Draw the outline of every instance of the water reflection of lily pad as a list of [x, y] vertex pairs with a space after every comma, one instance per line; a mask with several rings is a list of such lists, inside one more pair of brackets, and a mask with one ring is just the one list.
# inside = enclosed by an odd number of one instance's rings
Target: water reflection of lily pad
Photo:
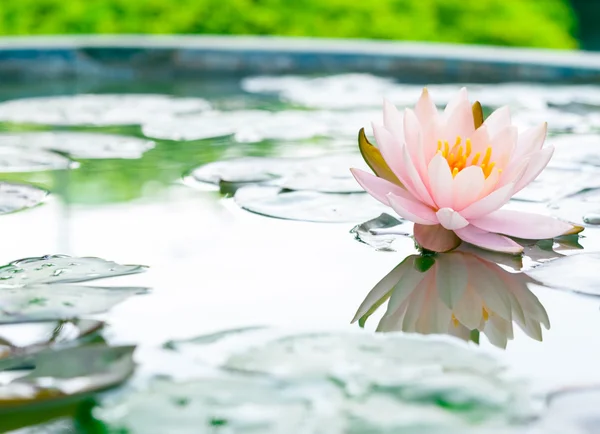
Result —
[[546, 286], [592, 295], [600, 295], [600, 275], [597, 268], [600, 267], [600, 253], [584, 253], [563, 257], [539, 266], [527, 273]]
[[514, 196], [514, 199], [523, 201], [534, 202], [546, 202], [577, 193], [586, 189], [600, 187], [600, 178], [596, 172], [576, 170], [566, 170], [554, 168], [547, 168], [530, 184]]
[[19, 133], [0, 133], [0, 146], [16, 148], [30, 152], [32, 158], [44, 150], [55, 151], [66, 154], [73, 158], [82, 159], [109, 159], [118, 158], [129, 159], [140, 158], [143, 153], [154, 147], [155, 143], [150, 140], [127, 136], [111, 134], [78, 132], [23, 132]]
[[29, 172], [51, 170], [59, 170], [66, 169], [76, 166], [71, 160], [61, 155], [49, 151], [41, 150], [22, 149], [5, 146], [0, 133], [0, 173]]
[[81, 95], [27, 98], [7, 101], [0, 104], [0, 121], [7, 122], [43, 124], [50, 125], [91, 125], [95, 126], [128, 125], [135, 125], [154, 120], [158, 121], [167, 116], [195, 112], [210, 109], [208, 101], [198, 98], [177, 98], [166, 95], [138, 94], [79, 94]]
[[0, 325], [0, 358], [11, 357], [27, 354], [40, 351], [44, 348], [77, 340], [100, 330], [103, 325], [101, 321], [82, 319], [67, 321], [52, 321], [14, 324]]
[[362, 193], [338, 194], [325, 193], [314, 191], [289, 191], [276, 187], [270, 186], [250, 185], [237, 190], [234, 197], [235, 202], [242, 208], [255, 213], [267, 216], [284, 219], [318, 222], [351, 222], [364, 220], [383, 212], [387, 209], [378, 202], [374, 201], [370, 196]]
[[362, 189], [350, 174], [349, 168], [360, 164], [360, 158], [356, 155], [341, 154], [307, 158], [266, 158], [250, 157], [214, 162], [199, 167], [190, 174], [195, 180], [219, 185], [223, 183], [243, 184], [248, 183], [262, 183], [267, 182], [271, 185], [276, 185], [287, 190], [306, 190], [333, 193], [345, 193], [362, 192]]
[[550, 137], [549, 142], [556, 148], [551, 162], [552, 165], [571, 163], [576, 167], [583, 165], [600, 166], [600, 155], [598, 151], [600, 148], [600, 136], [596, 135], [572, 134], [567, 134]]
[[[549, 397], [548, 404], [548, 411], [546, 411], [541, 419], [535, 426], [539, 429], [533, 434], [541, 434], [549, 432], [562, 432], [572, 434], [595, 434], [600, 432], [600, 417], [598, 413], [598, 408], [600, 405], [600, 389], [597, 385], [586, 387], [575, 387], [563, 390], [553, 394]], [[558, 431], [556, 427], [562, 428], [562, 431]]]
[[20, 184], [8, 182], [0, 182], [0, 214], [6, 214], [22, 210], [33, 207], [41, 203], [48, 195], [48, 191], [32, 185], [26, 184]]
[[55, 320], [65, 320], [93, 314], [103, 313], [119, 303], [134, 295], [146, 292], [147, 288], [133, 287], [92, 287], [76, 285], [58, 284], [49, 285], [41, 284], [14, 288], [0, 288], [0, 323], [14, 323], [32, 321]]
[[43, 283], [60, 283], [81, 282], [103, 278], [139, 273], [145, 271], [147, 267], [140, 265], [124, 265], [94, 257], [72, 257], [64, 255], [47, 255], [47, 256], [27, 258], [14, 261], [0, 268], [0, 286], [19, 286]]
[[132, 357], [134, 347], [110, 347], [103, 345], [90, 345], [82, 347], [43, 351], [32, 357], [28, 357], [22, 361], [15, 360], [16, 367], [26, 363], [35, 365], [33, 370], [0, 385], [0, 413], [9, 413], [13, 416], [16, 411], [21, 410], [28, 406], [54, 405], [80, 397], [84, 397], [95, 392], [113, 387], [125, 381], [133, 372], [135, 366]]

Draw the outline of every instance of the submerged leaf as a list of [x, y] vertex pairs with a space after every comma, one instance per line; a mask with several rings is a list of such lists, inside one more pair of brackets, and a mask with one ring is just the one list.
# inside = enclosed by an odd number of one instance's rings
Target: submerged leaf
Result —
[[394, 234], [374, 234], [373, 229], [388, 229], [396, 227], [402, 224], [402, 222], [386, 213], [382, 213], [379, 217], [367, 221], [353, 227], [350, 231], [355, 237], [359, 241], [373, 247], [377, 250], [384, 251], [394, 251], [391, 247], [391, 245], [398, 235]]
[[393, 172], [385, 161], [380, 151], [368, 141], [363, 127], [361, 128], [358, 135], [359, 149], [363, 158], [368, 165], [378, 177], [385, 179], [397, 185], [402, 185], [398, 178]]

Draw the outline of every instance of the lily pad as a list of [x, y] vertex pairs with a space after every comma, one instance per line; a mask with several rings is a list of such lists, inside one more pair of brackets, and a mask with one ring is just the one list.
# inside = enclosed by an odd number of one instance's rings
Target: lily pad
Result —
[[237, 190], [234, 197], [235, 202], [242, 208], [255, 213], [267, 216], [284, 219], [317, 222], [351, 222], [363, 220], [386, 211], [387, 207], [381, 204], [365, 193], [335, 194], [312, 191], [291, 191], [271, 186], [250, 185]]
[[104, 323], [100, 321], [93, 320], [81, 319], [82, 320], [62, 321], [53, 321], [15, 324], [4, 325], [0, 326], [0, 358], [13, 357], [25, 354], [31, 354], [48, 347], [75, 341], [81, 338], [89, 335], [101, 329]]
[[14, 261], [0, 268], [0, 286], [19, 286], [46, 283], [64, 283], [81, 282], [104, 278], [133, 274], [145, 271], [147, 267], [140, 265], [124, 265], [94, 257], [72, 257], [64, 255], [47, 255], [47, 256], [27, 258]]
[[0, 214], [6, 214], [19, 211], [36, 206], [42, 202], [48, 195], [48, 191], [32, 185], [7, 182], [0, 182]]
[[539, 282], [550, 287], [586, 294], [600, 296], [600, 275], [597, 268], [600, 267], [600, 253], [583, 253], [564, 257], [545, 263], [528, 272], [529, 275]]
[[135, 365], [132, 358], [134, 347], [129, 346], [111, 347], [104, 345], [90, 345], [80, 347], [57, 350], [48, 350], [14, 361], [15, 365], [34, 364], [33, 370], [0, 385], [0, 414], [13, 416], [16, 411], [25, 409], [33, 406], [37, 407], [62, 404], [86, 397], [93, 393], [113, 387], [123, 382], [133, 373]]
[[93, 415], [104, 423], [108, 432], [198, 434], [217, 432], [266, 433], [300, 432], [310, 434], [417, 432], [440, 434], [511, 432], [511, 424], [531, 414], [529, 397], [521, 382], [509, 379], [503, 373], [503, 367], [488, 355], [465, 347], [456, 342], [437, 339], [399, 335], [374, 336], [366, 333], [332, 333], [294, 334], [265, 329], [221, 336], [218, 340], [200, 338], [177, 345], [174, 357], [186, 358], [189, 350], [201, 359], [215, 353], [223, 354], [225, 371], [217, 371], [208, 378], [201, 376], [181, 383], [162, 378], [137, 391], [104, 400]]
[[69, 159], [61, 155], [51, 152], [43, 150], [20, 149], [5, 146], [0, 134], [0, 173], [30, 172], [52, 170], [62, 170], [72, 168], [77, 165]]
[[197, 181], [221, 185], [237, 184], [235, 185], [266, 183], [277, 186], [287, 190], [299, 190], [316, 191], [328, 193], [352, 193], [364, 191], [351, 175], [349, 168], [363, 165], [359, 157], [353, 154], [341, 154], [307, 158], [267, 158], [249, 157], [222, 161], [206, 164], [192, 171], [191, 176]]
[[[548, 410], [542, 415], [541, 419], [536, 425], [537, 430], [534, 434], [549, 432], [553, 429], [557, 432], [562, 432], [572, 434], [594, 434], [600, 432], [600, 417], [598, 413], [598, 407], [600, 404], [600, 388], [596, 387], [583, 387], [566, 389], [553, 394], [549, 397]], [[558, 426], [562, 431], [555, 430]]]
[[259, 142], [265, 140], [273, 140], [292, 141], [309, 139], [322, 136], [335, 137], [341, 136], [350, 137], [355, 136], [360, 126], [368, 125], [375, 119], [380, 119], [380, 113], [371, 111], [352, 111], [344, 112], [322, 111], [290, 110], [275, 112], [263, 110], [241, 110], [225, 112], [204, 112], [200, 114], [172, 117], [146, 123], [142, 127], [144, 134], [149, 137], [171, 140], [197, 140], [232, 135], [239, 142]]
[[600, 187], [600, 179], [597, 173], [592, 171], [583, 171], [579, 168], [576, 170], [566, 170], [548, 167], [530, 184], [514, 196], [513, 199], [522, 201], [533, 202], [547, 202], [572, 195], [587, 189]]
[[[44, 150], [56, 151], [77, 159], [134, 159], [139, 158], [147, 151], [155, 146], [154, 141], [128, 136], [99, 133], [73, 132], [24, 132], [20, 133], [0, 133], [0, 147], [10, 147], [18, 149], [23, 153], [27, 152], [31, 159], [36, 158], [38, 154], [45, 155]], [[57, 158], [65, 158], [51, 153]]]
[[599, 221], [596, 217], [600, 212], [600, 188], [593, 188], [552, 202], [549, 206], [555, 216], [583, 226], [596, 226]]
[[27, 98], [7, 101], [0, 104], [0, 121], [6, 122], [72, 126], [77, 125], [105, 126], [118, 125], [136, 125], [154, 120], [158, 121], [167, 116], [202, 111], [210, 108], [210, 104], [205, 100], [198, 98], [177, 98], [166, 95], [142, 94], [79, 94], [81, 95]]
[[379, 217], [370, 220], [358, 225], [351, 229], [350, 233], [354, 234], [355, 238], [359, 241], [373, 247], [377, 250], [384, 251], [394, 251], [391, 246], [398, 236], [395, 234], [383, 234], [377, 235], [372, 232], [373, 229], [388, 229], [396, 227], [402, 224], [402, 222], [396, 218], [385, 213], [382, 213]]
[[[287, 385], [264, 378], [219, 375], [212, 378], [204, 378], [182, 383], [177, 383], [164, 380], [153, 381], [149, 388], [105, 404], [95, 410], [94, 415], [106, 424], [109, 432], [126, 432], [132, 434], [207, 434], [221, 431], [225, 432], [267, 434], [300, 432], [311, 433], [324, 432], [317, 428], [319, 424], [326, 426], [329, 433], [337, 433], [335, 420], [329, 420], [327, 413], [319, 414], [318, 408], [311, 408], [311, 401], [298, 390], [293, 390]], [[323, 398], [340, 398], [333, 387], [313, 388]]]
[[147, 288], [135, 287], [95, 287], [61, 284], [40, 284], [14, 288], [0, 288], [0, 324], [35, 321], [64, 320], [105, 312], [117, 304], [136, 294], [146, 293]]

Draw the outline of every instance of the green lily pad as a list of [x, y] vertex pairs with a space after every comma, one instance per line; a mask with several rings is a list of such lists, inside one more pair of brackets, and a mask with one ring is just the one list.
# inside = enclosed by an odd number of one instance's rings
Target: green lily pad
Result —
[[271, 186], [249, 185], [237, 190], [234, 197], [235, 202], [241, 207], [251, 212], [271, 217], [283, 219], [316, 222], [353, 222], [367, 219], [386, 211], [387, 208], [365, 193], [333, 194], [314, 191], [290, 191]]
[[134, 347], [130, 346], [111, 347], [101, 344], [55, 350], [48, 350], [13, 361], [13, 366], [22, 366], [30, 363], [34, 368], [23, 375], [21, 371], [11, 371], [20, 374], [0, 384], [0, 413], [2, 421], [14, 417], [15, 413], [33, 407], [38, 408], [68, 404], [89, 396], [94, 393], [113, 387], [123, 382], [133, 373], [135, 366], [132, 358]]
[[564, 257], [545, 263], [528, 272], [528, 274], [543, 285], [559, 289], [563, 289], [584, 294], [600, 296], [600, 276], [597, 269], [600, 265], [600, 253], [583, 253]]
[[363, 165], [359, 157], [352, 154], [341, 154], [307, 158], [267, 158], [249, 157], [215, 162], [204, 165], [191, 172], [191, 177], [197, 181], [210, 183], [222, 186], [223, 183], [232, 184], [262, 184], [275, 185], [287, 190], [304, 191], [316, 191], [328, 193], [356, 193], [364, 191], [351, 175], [349, 168]]
[[139, 158], [147, 151], [154, 147], [155, 143], [150, 140], [127, 136], [111, 134], [79, 132], [54, 132], [36, 132], [0, 133], [0, 146], [10, 149], [14, 149], [29, 156], [29, 159], [53, 158], [51, 161], [58, 166], [59, 158], [63, 158], [63, 165], [71, 162], [61, 155], [53, 154], [47, 151], [55, 151], [69, 156], [76, 159], [132, 159]]
[[95, 287], [61, 284], [40, 284], [14, 288], [0, 288], [0, 324], [7, 323], [16, 323], [33, 321], [66, 320], [104, 312], [121, 302], [134, 295], [146, 292], [147, 288], [133, 287]]
[[103, 126], [126, 125], [136, 125], [153, 120], [160, 120], [167, 116], [196, 112], [209, 109], [210, 105], [207, 101], [199, 98], [177, 98], [166, 95], [142, 94], [78, 94], [80, 95], [26, 98], [6, 101], [0, 104], [0, 121], [6, 122], [69, 126], [80, 125]]
[[64, 255], [46, 255], [46, 256], [21, 259], [0, 267], [0, 286], [20, 286], [44, 283], [66, 283], [81, 282], [104, 278], [140, 273], [146, 270], [146, 266], [138, 265], [124, 265], [94, 257], [72, 257]]
[[19, 211], [33, 207], [39, 204], [48, 196], [49, 192], [41, 188], [32, 185], [7, 182], [0, 182], [0, 214], [5, 214]]
[[76, 167], [76, 164], [69, 159], [59, 154], [41, 149], [23, 149], [5, 146], [0, 133], [0, 173], [30, 172], [52, 170], [62, 170]]
[[83, 319], [77, 319], [69, 321], [51, 321], [0, 325], [0, 359], [8, 357], [15, 357], [40, 351], [48, 347], [64, 344], [75, 341], [95, 333], [103, 327], [104, 323], [100, 321]]

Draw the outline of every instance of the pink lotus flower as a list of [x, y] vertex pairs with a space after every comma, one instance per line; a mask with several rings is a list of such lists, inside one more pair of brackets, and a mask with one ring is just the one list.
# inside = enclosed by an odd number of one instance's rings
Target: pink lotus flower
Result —
[[455, 98], [448, 103], [443, 113], [439, 113], [425, 88], [414, 110], [406, 109], [403, 116], [386, 100], [383, 111], [384, 125], [372, 125], [378, 148], [368, 142], [362, 129], [359, 134], [359, 145], [364, 158], [376, 176], [358, 169], [350, 169], [359, 184], [373, 197], [393, 209], [402, 217], [413, 222], [415, 240], [425, 249], [442, 252], [456, 248], [462, 240], [488, 250], [517, 254], [523, 252], [523, 247], [506, 236], [528, 239], [544, 239], [580, 232], [583, 228], [544, 215], [500, 209], [513, 195], [533, 181], [547, 165], [553, 153], [554, 147], [542, 147], [546, 136], [547, 125], [543, 124], [520, 133], [512, 125], [508, 107], [499, 108], [484, 121], [481, 106], [477, 101], [472, 106], [464, 87]]

